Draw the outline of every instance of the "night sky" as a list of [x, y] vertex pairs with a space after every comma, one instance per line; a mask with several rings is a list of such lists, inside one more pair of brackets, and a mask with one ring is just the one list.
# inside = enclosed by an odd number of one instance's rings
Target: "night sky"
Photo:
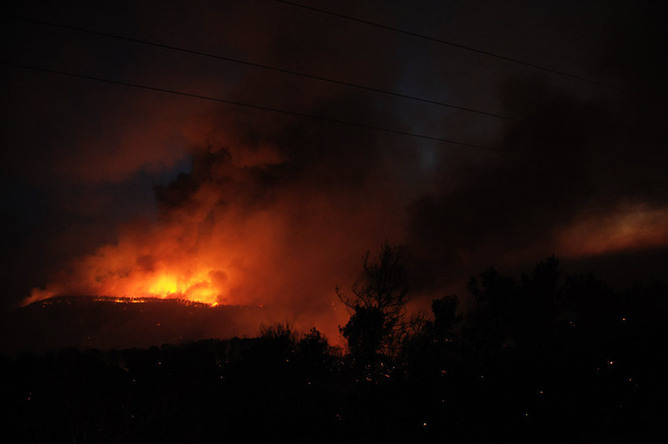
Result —
[[383, 241], [404, 247], [417, 300], [461, 291], [469, 276], [492, 264], [510, 274], [553, 254], [574, 271], [593, 271], [616, 285], [651, 277], [665, 278], [668, 242], [667, 109], [666, 6], [661, 2], [627, 1], [302, 1], [314, 10], [276, 0], [213, 2], [15, 2], [2, 13], [3, 45], [1, 70], [2, 108], [2, 309], [13, 309], [26, 300], [62, 294], [181, 297], [223, 304], [271, 305], [287, 318], [321, 322], [330, 334], [347, 313], [337, 309], [336, 285], [349, 286], [358, 274], [365, 251], [376, 251]]

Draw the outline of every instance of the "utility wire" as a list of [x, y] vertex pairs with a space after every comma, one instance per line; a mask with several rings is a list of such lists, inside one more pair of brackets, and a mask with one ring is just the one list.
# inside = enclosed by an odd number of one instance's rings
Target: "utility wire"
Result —
[[8, 14], [0, 13], [2, 17], [54, 27], [135, 43], [209, 58], [243, 65], [310, 79], [372, 92], [434, 105], [501, 119], [515, 121], [521, 121], [521, 119], [497, 113], [472, 108], [427, 98], [410, 95], [398, 92], [317, 75], [244, 60], [236, 58], [218, 55], [177, 46], [160, 43], [109, 33], [52, 22]]
[[486, 150], [496, 153], [500, 152], [490, 147], [452, 139], [425, 135], [396, 129], [380, 127], [372, 125], [316, 115], [267, 106], [260, 105], [197, 94], [123, 81], [53, 69], [4, 61], [0, 61], [1, 64], [18, 68], [65, 76], [75, 78], [107, 83], [132, 88], [145, 90], [225, 104], [276, 113], [350, 126], [387, 133], [422, 139], [434, 142], [443, 143]]
[[327, 15], [359, 23], [394, 32], [460, 49], [517, 64], [533, 68], [539, 70], [589, 83], [595, 85], [623, 92], [629, 92], [617, 86], [588, 78], [587, 78], [522, 60], [469, 46], [438, 38], [414, 32], [399, 28], [368, 20], [311, 6], [288, 0], [274, 0], [276, 2]]

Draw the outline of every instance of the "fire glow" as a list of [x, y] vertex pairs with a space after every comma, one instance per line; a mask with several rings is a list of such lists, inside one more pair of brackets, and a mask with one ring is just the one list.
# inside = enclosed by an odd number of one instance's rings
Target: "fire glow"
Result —
[[219, 291], [213, 287], [212, 281], [208, 278], [207, 273], [202, 272], [195, 276], [188, 278], [171, 274], [160, 274], [153, 279], [147, 282], [148, 288], [146, 292], [150, 297], [169, 298], [174, 298], [174, 297], [207, 303], [212, 305], [217, 304], [217, 299]]
[[114, 298], [138, 300], [145, 299], [180, 299], [215, 306], [222, 302], [236, 304], [241, 301], [230, 299], [229, 288], [236, 284], [229, 278], [236, 274], [229, 271], [235, 267], [229, 262], [235, 258], [234, 250], [228, 249], [227, 262], [220, 248], [216, 248], [219, 243], [211, 240], [194, 245], [182, 234], [189, 229], [189, 223], [181, 224], [182, 233], [174, 233], [176, 224], [159, 228], [140, 225], [127, 227], [120, 242], [116, 245], [110, 244], [100, 247], [95, 253], [79, 258], [43, 289], [34, 289], [27, 303], [50, 297], [69, 294], [105, 295]]
[[[215, 286], [214, 281], [211, 277], [212, 271], [201, 271], [193, 275], [175, 272], [141, 273], [132, 273], [123, 277], [114, 277], [110, 276], [106, 279], [98, 278], [98, 284], [95, 294], [102, 294], [111, 296], [114, 301], [121, 303], [137, 303], [152, 299], [176, 299], [205, 304], [211, 306], [216, 306], [223, 292]], [[57, 285], [51, 285], [43, 290], [35, 289], [27, 303], [65, 293], [59, 290]]]

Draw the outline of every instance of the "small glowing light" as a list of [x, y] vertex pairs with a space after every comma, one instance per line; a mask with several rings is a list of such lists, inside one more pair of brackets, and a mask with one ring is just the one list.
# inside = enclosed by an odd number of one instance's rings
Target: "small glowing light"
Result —
[[427, 421], [423, 422], [422, 426], [425, 427], [427, 427], [427, 422], [425, 422]]

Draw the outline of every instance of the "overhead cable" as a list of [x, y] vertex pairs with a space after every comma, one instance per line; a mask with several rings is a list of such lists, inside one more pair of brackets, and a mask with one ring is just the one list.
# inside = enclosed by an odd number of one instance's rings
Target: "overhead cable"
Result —
[[453, 139], [432, 136], [390, 128], [380, 127], [373, 125], [311, 114], [274, 107], [214, 97], [147, 85], [83, 74], [31, 65], [2, 61], [1, 64], [18, 68], [81, 79], [89, 80], [156, 92], [220, 103], [259, 110], [322, 121], [361, 128], [437, 142], [498, 152], [490, 147]]
[[376, 22], [345, 14], [319, 8], [288, 0], [273, 0], [277, 2], [306, 10], [339, 18], [410, 36], [421, 39], [463, 50], [521, 65], [546, 72], [574, 79], [607, 88], [623, 92], [628, 92], [618, 86], [548, 67], [508, 56], [443, 39]]
[[170, 50], [243, 65], [300, 77], [358, 89], [405, 99], [477, 114], [500, 119], [515, 121], [521, 121], [521, 119], [506, 115], [445, 102], [433, 99], [406, 94], [399, 92], [351, 82], [293, 70], [262, 63], [253, 62], [237, 58], [219, 55], [173, 45], [161, 43], [104, 32], [32, 18], [0, 13], [0, 16], [79, 32], [120, 40], [153, 47]]

